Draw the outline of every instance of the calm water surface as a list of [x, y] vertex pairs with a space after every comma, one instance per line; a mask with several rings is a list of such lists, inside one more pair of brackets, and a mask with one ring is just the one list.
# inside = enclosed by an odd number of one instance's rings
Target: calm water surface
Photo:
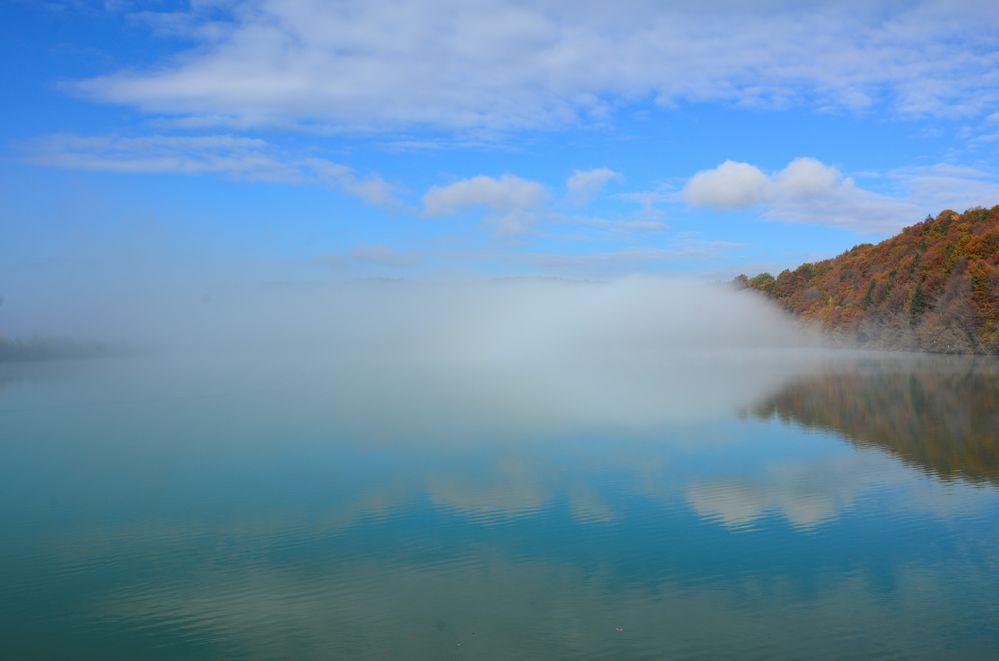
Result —
[[293, 657], [443, 659], [588, 658], [999, 658], [999, 365], [995, 361], [849, 354], [814, 356], [790, 352], [766, 355], [624, 356], [551, 365], [375, 359], [125, 359], [0, 367], [0, 658]]

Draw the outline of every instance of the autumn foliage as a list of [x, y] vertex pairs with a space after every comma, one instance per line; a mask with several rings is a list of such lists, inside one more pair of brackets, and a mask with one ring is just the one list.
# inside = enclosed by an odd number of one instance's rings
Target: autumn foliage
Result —
[[740, 276], [735, 280], [741, 286], [756, 289], [781, 303], [786, 309], [843, 336], [878, 347], [921, 350], [946, 353], [999, 354], [999, 205], [990, 209], [976, 208], [961, 214], [948, 210], [905, 229], [899, 234], [878, 244], [861, 244], [835, 258], [784, 271], [775, 278], [766, 272], [751, 278]]

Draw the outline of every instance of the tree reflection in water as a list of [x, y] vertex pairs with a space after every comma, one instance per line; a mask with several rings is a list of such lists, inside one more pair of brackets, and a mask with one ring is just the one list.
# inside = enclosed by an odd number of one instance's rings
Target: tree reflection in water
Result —
[[857, 446], [880, 448], [892, 452], [908, 464], [946, 479], [962, 478], [976, 482], [999, 483], [999, 362], [992, 358], [977, 358], [888, 356], [862, 359], [853, 364], [797, 380], [753, 408], [751, 413], [762, 418], [776, 417], [809, 428], [833, 431]]

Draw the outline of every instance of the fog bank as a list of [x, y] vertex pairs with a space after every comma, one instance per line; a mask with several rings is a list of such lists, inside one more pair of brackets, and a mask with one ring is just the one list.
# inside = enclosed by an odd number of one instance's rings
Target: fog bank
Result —
[[[533, 358], [586, 353], [716, 351], [817, 346], [821, 340], [766, 302], [726, 286], [689, 279], [633, 278], [607, 282], [517, 279], [473, 282], [444, 282], [366, 281], [318, 284], [274, 284], [262, 286], [206, 288], [200, 291], [151, 291], [148, 298], [79, 298], [66, 305], [47, 309], [40, 330], [43, 334], [112, 342], [159, 351], [251, 352], [260, 357], [302, 353], [320, 356], [346, 354], [446, 356], [453, 358]], [[16, 320], [16, 311], [8, 308], [8, 326], [31, 327], [30, 320]]]
[[147, 349], [145, 364], [101, 377], [101, 367], [83, 367], [76, 386], [67, 388], [67, 403], [157, 401], [282, 391], [254, 405], [265, 419], [281, 420], [295, 411], [295, 422], [330, 420], [346, 437], [384, 440], [412, 434], [463, 441], [482, 434], [532, 435], [542, 429], [555, 434], [598, 427], [653, 429], [667, 420], [732, 413], [746, 406], [762, 392], [772, 391], [823, 357], [820, 339], [760, 297], [724, 286], [683, 279], [629, 278], [616, 281], [508, 280], [458, 283], [358, 282], [317, 285], [285, 284], [254, 288], [230, 288], [195, 297], [179, 295], [151, 299], [140, 306], [91, 306], [89, 316], [66, 319], [87, 336]]

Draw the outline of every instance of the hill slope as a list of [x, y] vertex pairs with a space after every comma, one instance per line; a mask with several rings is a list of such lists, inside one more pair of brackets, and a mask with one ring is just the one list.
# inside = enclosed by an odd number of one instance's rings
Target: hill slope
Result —
[[766, 272], [751, 278], [739, 276], [736, 280], [739, 285], [759, 290], [799, 316], [818, 322], [823, 327], [872, 346], [949, 353], [999, 354], [999, 205], [990, 209], [970, 209], [961, 215], [949, 210], [903, 230], [900, 234], [880, 243], [859, 245], [835, 258], [799, 266], [795, 271], [785, 270], [776, 278]]

